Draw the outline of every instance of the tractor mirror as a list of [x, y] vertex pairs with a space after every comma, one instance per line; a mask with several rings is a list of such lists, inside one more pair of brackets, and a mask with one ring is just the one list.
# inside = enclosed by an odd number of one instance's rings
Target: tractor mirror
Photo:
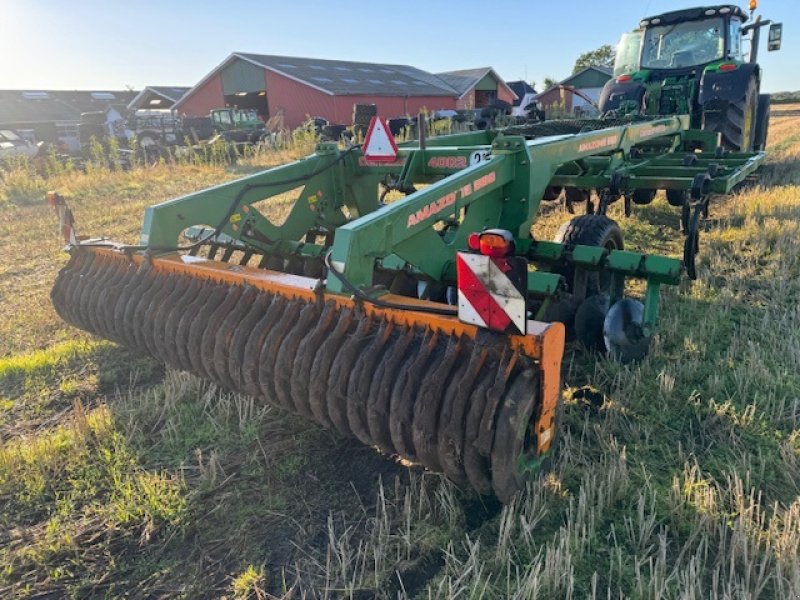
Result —
[[782, 31], [782, 23], [774, 23], [770, 25], [768, 36], [768, 51], [775, 51], [780, 50], [781, 45]]

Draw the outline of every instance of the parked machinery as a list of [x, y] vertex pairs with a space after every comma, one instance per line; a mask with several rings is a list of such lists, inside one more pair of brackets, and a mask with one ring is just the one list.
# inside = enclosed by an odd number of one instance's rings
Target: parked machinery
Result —
[[[530, 234], [542, 199], [555, 185], [598, 188], [605, 201], [643, 189], [678, 189], [698, 198], [712, 192], [725, 193], [755, 170], [764, 158], [760, 153], [715, 158], [720, 166], [710, 173], [707, 158], [717, 156], [717, 137], [690, 129], [688, 116], [649, 120], [577, 126], [571, 133], [477, 131], [405, 144], [394, 162], [370, 163], [357, 145], [346, 149], [324, 142], [307, 158], [150, 207], [146, 211], [139, 246], [127, 246], [103, 238], [78, 240], [63, 198], [51, 193], [69, 243], [70, 259], [56, 280], [51, 299], [62, 318], [78, 327], [142, 351], [228, 388], [267, 400], [388, 453], [414, 460], [482, 493], [509, 500], [551, 452], [557, 432], [566, 326], [585, 344], [626, 362], [644, 357], [657, 323], [660, 286], [678, 284], [682, 270], [681, 260], [625, 250], [621, 229], [603, 213], [577, 216], [562, 228], [559, 241], [538, 240]], [[290, 211], [281, 223], [263, 206], [271, 199], [300, 187]], [[626, 296], [626, 282], [632, 278], [644, 281], [643, 300]], [[378, 187], [406, 196], [384, 205]]]
[[[780, 49], [782, 25], [754, 16], [757, 2], [750, 0], [751, 16], [736, 5], [725, 5], [678, 10], [643, 19], [638, 30], [623, 35], [617, 50], [615, 77], [604, 86], [599, 105], [601, 113], [659, 115], [688, 114], [692, 127], [721, 134], [723, 147], [733, 152], [763, 150], [766, 144], [769, 119], [770, 96], [760, 93], [762, 70], [758, 57], [761, 28], [770, 25], [768, 51]], [[745, 51], [744, 41], [750, 41], [749, 57]]]

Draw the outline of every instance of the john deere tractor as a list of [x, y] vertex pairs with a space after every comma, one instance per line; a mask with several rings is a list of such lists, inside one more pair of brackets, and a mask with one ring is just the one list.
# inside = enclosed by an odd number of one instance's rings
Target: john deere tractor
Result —
[[[690, 115], [691, 127], [721, 134], [722, 147], [735, 152], [762, 150], [766, 143], [770, 101], [769, 95], [760, 93], [762, 72], [757, 60], [761, 27], [770, 25], [768, 51], [780, 49], [782, 26], [755, 16], [756, 0], [750, 0], [750, 15], [735, 4], [679, 10], [643, 19], [638, 29], [623, 35], [617, 50], [614, 78], [604, 86], [599, 105], [601, 112], [619, 116], [634, 114], [651, 116], [681, 114]], [[749, 51], [745, 51], [745, 42], [749, 42]]]

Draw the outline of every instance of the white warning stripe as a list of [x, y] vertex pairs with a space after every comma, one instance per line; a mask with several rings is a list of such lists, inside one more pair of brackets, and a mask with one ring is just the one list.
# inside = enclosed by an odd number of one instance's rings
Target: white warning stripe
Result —
[[487, 324], [466, 297], [461, 290], [458, 290], [458, 312], [459, 318], [463, 321], [486, 328]]
[[488, 263], [489, 276], [495, 288], [488, 291], [492, 297], [503, 309], [518, 329], [523, 332], [526, 331], [526, 302], [524, 297], [505, 274], [501, 271], [497, 265], [490, 259]]
[[[469, 268], [484, 285], [489, 294], [508, 316], [517, 328], [522, 332], [526, 331], [526, 299], [494, 262], [490, 257], [478, 254], [459, 253], [460, 257]], [[475, 313], [475, 317], [480, 318], [474, 308], [470, 305], [471, 311]], [[472, 315], [468, 319], [465, 312], [465, 319], [474, 323]], [[459, 290], [459, 301], [461, 305], [462, 294]], [[464, 303], [469, 304], [465, 298]]]

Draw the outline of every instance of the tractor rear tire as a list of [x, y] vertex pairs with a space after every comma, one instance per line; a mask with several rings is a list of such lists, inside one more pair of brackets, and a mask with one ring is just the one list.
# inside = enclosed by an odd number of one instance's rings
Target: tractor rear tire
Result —
[[768, 94], [759, 94], [758, 101], [753, 148], [756, 151], [763, 151], [766, 149], [768, 134], [771, 109], [771, 96]]
[[736, 152], [750, 152], [754, 146], [759, 98], [758, 89], [758, 83], [755, 78], [751, 78], [743, 97], [735, 102], [728, 102], [724, 100], [713, 100], [704, 106], [702, 121], [702, 130], [715, 132], [721, 134], [722, 144], [725, 149]]

